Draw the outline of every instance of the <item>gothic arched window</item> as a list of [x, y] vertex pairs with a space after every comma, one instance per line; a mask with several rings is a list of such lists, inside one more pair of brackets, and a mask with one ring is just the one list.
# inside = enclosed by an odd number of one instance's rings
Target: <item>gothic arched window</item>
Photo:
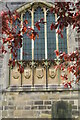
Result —
[[[27, 19], [28, 21], [27, 27], [29, 26], [33, 28], [39, 35], [39, 38], [36, 37], [35, 41], [31, 40], [27, 35], [27, 33], [24, 33], [23, 36], [23, 47], [21, 49], [23, 50], [18, 49], [17, 52], [17, 60], [41, 60], [45, 59], [52, 60], [56, 58], [56, 56], [54, 52], [54, 50], [58, 49], [60, 51], [67, 53], [67, 32], [66, 28], [64, 28], [62, 34], [63, 34], [63, 38], [62, 39], [60, 35], [56, 35], [56, 30], [51, 30], [50, 26], [51, 26], [52, 23], [55, 23], [55, 18], [56, 16], [53, 12], [53, 15], [45, 5], [45, 7], [40, 5], [40, 6], [33, 5], [32, 8], [30, 8], [26, 10], [25, 9], [25, 14], [24, 12], [20, 14], [23, 14], [23, 21]], [[37, 22], [42, 18], [43, 18], [45, 23], [43, 25], [41, 22], [40, 26], [40, 30], [37, 29], [35, 25], [36, 21]], [[18, 21], [16, 21], [16, 26], [18, 23]]]
[[[14, 46], [14, 49], [12, 49], [13, 53], [15, 53], [17, 55], [16, 58], [18, 60], [20, 60], [20, 49], [19, 46], [20, 46], [19, 42], [17, 47], [16, 44], [18, 39], [16, 37], [15, 42], [12, 42], [12, 46]], [[20, 27], [19, 27], [21, 23], [20, 22], [17, 18], [16, 20], [13, 24], [12, 26], [13, 30], [15, 25], [16, 28], [15, 31], [16, 35], [15, 33], [16, 36], [19, 32], [20, 30]], [[13, 54], [11, 56], [14, 60], [14, 54]]]
[[[27, 33], [24, 33], [23, 38], [23, 60], [31, 60], [32, 58], [32, 48], [30, 47], [32, 47], [31, 43], [31, 39], [25, 34]], [[28, 21], [28, 25], [26, 25], [31, 27], [31, 15], [27, 10], [26, 12], [23, 16], [23, 21], [27, 19]]]
[[[41, 24], [40, 29], [40, 30], [39, 32], [36, 27], [34, 28], [36, 32], [37, 30], [39, 35], [39, 39], [36, 39], [34, 42], [34, 59], [36, 60], [40, 60], [45, 59], [45, 43], [44, 30], [44, 24]], [[40, 7], [36, 8], [36, 9], [34, 13], [34, 24], [39, 20], [42, 18], [44, 18], [44, 13], [41, 7]]]
[[56, 30], [52, 30], [51, 32], [50, 25], [54, 22], [55, 24], [55, 14], [51, 14], [49, 11], [47, 14], [47, 47], [48, 59], [54, 59], [55, 57], [55, 56], [54, 50], [56, 50]]

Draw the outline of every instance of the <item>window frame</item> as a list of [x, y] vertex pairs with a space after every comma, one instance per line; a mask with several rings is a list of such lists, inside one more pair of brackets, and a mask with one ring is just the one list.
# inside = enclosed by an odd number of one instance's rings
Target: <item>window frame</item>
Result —
[[[50, 7], [49, 5], [48, 7], [46, 3], [45, 5], [42, 3], [38, 4], [35, 4], [31, 7], [27, 7], [25, 10], [25, 6], [23, 11], [21, 11], [21, 19], [20, 17], [21, 21], [21, 27], [22, 25], [21, 31], [23, 27], [23, 16], [25, 13], [27, 11], [31, 13], [31, 26], [34, 30], [34, 13], [35, 9], [39, 6], [43, 9], [44, 15], [44, 21], [47, 22], [47, 13]], [[49, 59], [48, 58], [48, 54], [47, 49], [48, 51], [47, 46], [47, 25], [45, 22], [44, 27], [44, 34], [45, 40], [44, 38], [45, 42], [45, 60]], [[60, 50], [59, 49], [58, 43], [59, 44], [58, 40], [58, 36], [57, 29], [56, 30], [56, 50]], [[32, 50], [32, 62], [34, 59], [34, 41], [32, 38], [32, 46], [31, 44], [32, 48], [31, 47]], [[68, 42], [68, 33], [69, 35], [68, 30], [68, 26], [66, 29], [67, 45], [67, 53], [69, 53]], [[21, 49], [20, 47], [20, 60], [23, 60], [23, 44]], [[55, 14], [55, 23], [57, 19], [57, 14]]]

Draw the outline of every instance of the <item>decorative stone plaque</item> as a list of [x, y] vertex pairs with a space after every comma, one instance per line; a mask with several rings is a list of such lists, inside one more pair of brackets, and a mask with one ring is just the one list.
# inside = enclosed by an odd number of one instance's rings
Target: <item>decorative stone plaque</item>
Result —
[[20, 76], [19, 72], [18, 71], [14, 69], [13, 72], [13, 77], [14, 79], [18, 79]]
[[44, 68], [37, 68], [36, 70], [36, 74], [39, 79], [43, 78], [44, 74]]
[[56, 70], [51, 68], [50, 70], [49, 68], [49, 75], [51, 78], [55, 78], [56, 74]]
[[24, 72], [24, 75], [26, 79], [29, 79], [31, 75], [31, 70], [30, 69], [26, 69]]

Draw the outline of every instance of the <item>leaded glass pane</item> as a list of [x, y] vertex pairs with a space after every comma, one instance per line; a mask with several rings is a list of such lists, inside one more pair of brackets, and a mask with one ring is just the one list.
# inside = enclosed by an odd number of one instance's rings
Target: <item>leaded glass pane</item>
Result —
[[64, 28], [62, 34], [63, 34], [63, 38], [61, 38], [60, 34], [58, 37], [58, 41], [59, 51], [61, 51], [67, 53], [67, 37], [66, 28]]
[[[36, 38], [34, 42], [34, 59], [37, 60], [41, 60], [45, 58], [45, 44], [44, 31], [44, 24], [41, 24], [40, 27], [40, 31], [38, 31], [36, 27], [34, 27], [35, 31], [37, 31], [39, 35], [39, 39]], [[40, 8], [42, 7], [39, 7], [35, 10], [34, 15], [34, 23], [35, 23], [42, 18], [44, 18], [44, 14], [42, 9]]]
[[[14, 54], [15, 52], [17, 56], [16, 59], [16, 60], [20, 60], [20, 47], [19, 49], [20, 45], [19, 42], [17, 46], [14, 45], [14, 41], [12, 44], [14, 46], [15, 46], [13, 50]], [[15, 30], [16, 35], [19, 33], [20, 29], [20, 24], [21, 24], [19, 20], [17, 18], [15, 22], [14, 22], [12, 27], [14, 28], [14, 25], [16, 29]], [[14, 59], [13, 54], [12, 57], [11, 55], [12, 59]], [[17, 43], [17, 38], [16, 41]]]
[[[24, 33], [23, 36], [23, 60], [31, 60], [32, 59], [32, 55], [31, 44], [31, 40], [27, 35], [27, 33]], [[31, 28], [31, 15], [27, 10], [26, 12], [23, 16], [23, 21], [26, 20], [28, 20], [28, 24], [25, 26], [30, 26]]]
[[50, 59], [50, 60], [55, 58], [54, 50], [56, 50], [56, 31], [55, 30], [51, 30], [50, 27], [53, 22], [55, 23], [55, 14], [51, 14], [49, 11], [47, 14], [47, 49], [48, 53], [47, 51], [48, 55], [48, 59]]

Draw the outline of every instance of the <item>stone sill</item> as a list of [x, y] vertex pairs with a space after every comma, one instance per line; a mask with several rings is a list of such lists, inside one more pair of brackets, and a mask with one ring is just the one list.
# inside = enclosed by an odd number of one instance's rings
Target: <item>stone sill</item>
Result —
[[5, 89], [1, 91], [4, 93], [5, 92], [65, 92], [63, 91], [67, 92], [71, 92], [69, 91], [73, 92], [76, 91], [80, 91], [80, 88], [69, 88], [71, 89], [67, 88], [61, 88], [60, 86], [54, 87], [49, 87], [49, 85], [47, 89], [47, 87], [34, 87], [20, 86], [10, 86]]

